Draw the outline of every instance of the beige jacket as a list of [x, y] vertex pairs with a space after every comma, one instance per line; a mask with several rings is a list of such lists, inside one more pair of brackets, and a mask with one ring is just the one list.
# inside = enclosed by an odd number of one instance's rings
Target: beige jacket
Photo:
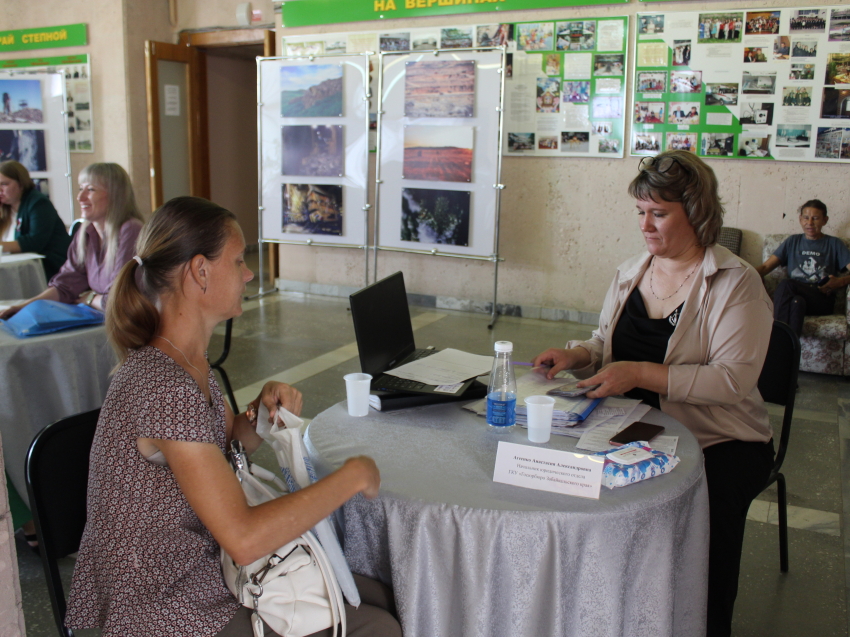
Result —
[[[723, 247], [716, 245], [708, 248], [701, 268], [697, 272], [674, 333], [670, 337], [664, 363], [668, 368], [668, 396], [660, 395], [660, 409], [684, 424], [697, 438], [703, 448], [729, 440], [768, 442], [772, 434], [765, 405], [756, 385], [767, 353], [773, 319], [772, 304], [757, 273], [742, 260]], [[650, 264], [649, 252], [620, 264], [604, 302], [599, 327], [588, 341], [570, 341], [566, 347], [584, 347], [591, 355], [591, 364], [574, 372], [577, 377], [587, 378], [612, 360], [611, 335], [631, 293]]]

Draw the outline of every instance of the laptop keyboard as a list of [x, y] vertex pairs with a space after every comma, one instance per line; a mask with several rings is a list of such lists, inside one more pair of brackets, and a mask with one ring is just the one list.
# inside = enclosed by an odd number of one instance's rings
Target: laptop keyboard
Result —
[[[416, 381], [383, 374], [379, 379], [379, 386], [375, 389], [390, 391], [417, 391], [430, 385]], [[417, 360], [437, 353], [437, 349], [421, 349], [413, 352], [409, 361]]]

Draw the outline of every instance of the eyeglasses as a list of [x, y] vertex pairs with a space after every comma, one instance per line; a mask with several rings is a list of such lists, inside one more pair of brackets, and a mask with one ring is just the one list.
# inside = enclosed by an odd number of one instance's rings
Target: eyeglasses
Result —
[[654, 166], [656, 171], [661, 174], [668, 172], [674, 164], [678, 165], [682, 170], [688, 171], [687, 167], [674, 156], [666, 155], [659, 158], [658, 156], [649, 156], [642, 159], [639, 164], [639, 172], [644, 171]]

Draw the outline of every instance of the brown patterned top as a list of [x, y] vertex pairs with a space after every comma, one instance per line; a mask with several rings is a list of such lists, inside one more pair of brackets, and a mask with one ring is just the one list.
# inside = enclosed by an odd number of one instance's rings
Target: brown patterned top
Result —
[[114, 377], [103, 405], [92, 449], [88, 493], [88, 517], [70, 592], [66, 623], [72, 630], [100, 626], [104, 637], [124, 637], [162, 635], [201, 637], [215, 635], [228, 623], [240, 606], [225, 586], [221, 574], [219, 545], [191, 509], [170, 468], [146, 461], [137, 449], [137, 437], [212, 443], [225, 452], [226, 428], [224, 401], [211, 370], [209, 380], [212, 399], [211, 408], [193, 378], [170, 357], [150, 345], [131, 354]]

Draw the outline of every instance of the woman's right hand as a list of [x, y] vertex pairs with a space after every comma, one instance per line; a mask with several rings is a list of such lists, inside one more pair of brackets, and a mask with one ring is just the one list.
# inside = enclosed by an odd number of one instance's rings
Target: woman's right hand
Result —
[[581, 368], [587, 366], [590, 362], [589, 353], [583, 348], [562, 349], [558, 348], [550, 348], [540, 354], [532, 360], [533, 367], [549, 367], [546, 371], [546, 378], [553, 379], [560, 371]]
[[374, 499], [379, 493], [381, 480], [379, 471], [373, 459], [367, 456], [356, 456], [346, 460], [345, 465], [356, 464], [358, 469], [362, 474], [363, 480], [365, 486], [359, 491], [368, 499]]
[[7, 308], [0, 313], [0, 319], [9, 319], [20, 311], [23, 307], [23, 305], [15, 305]]

